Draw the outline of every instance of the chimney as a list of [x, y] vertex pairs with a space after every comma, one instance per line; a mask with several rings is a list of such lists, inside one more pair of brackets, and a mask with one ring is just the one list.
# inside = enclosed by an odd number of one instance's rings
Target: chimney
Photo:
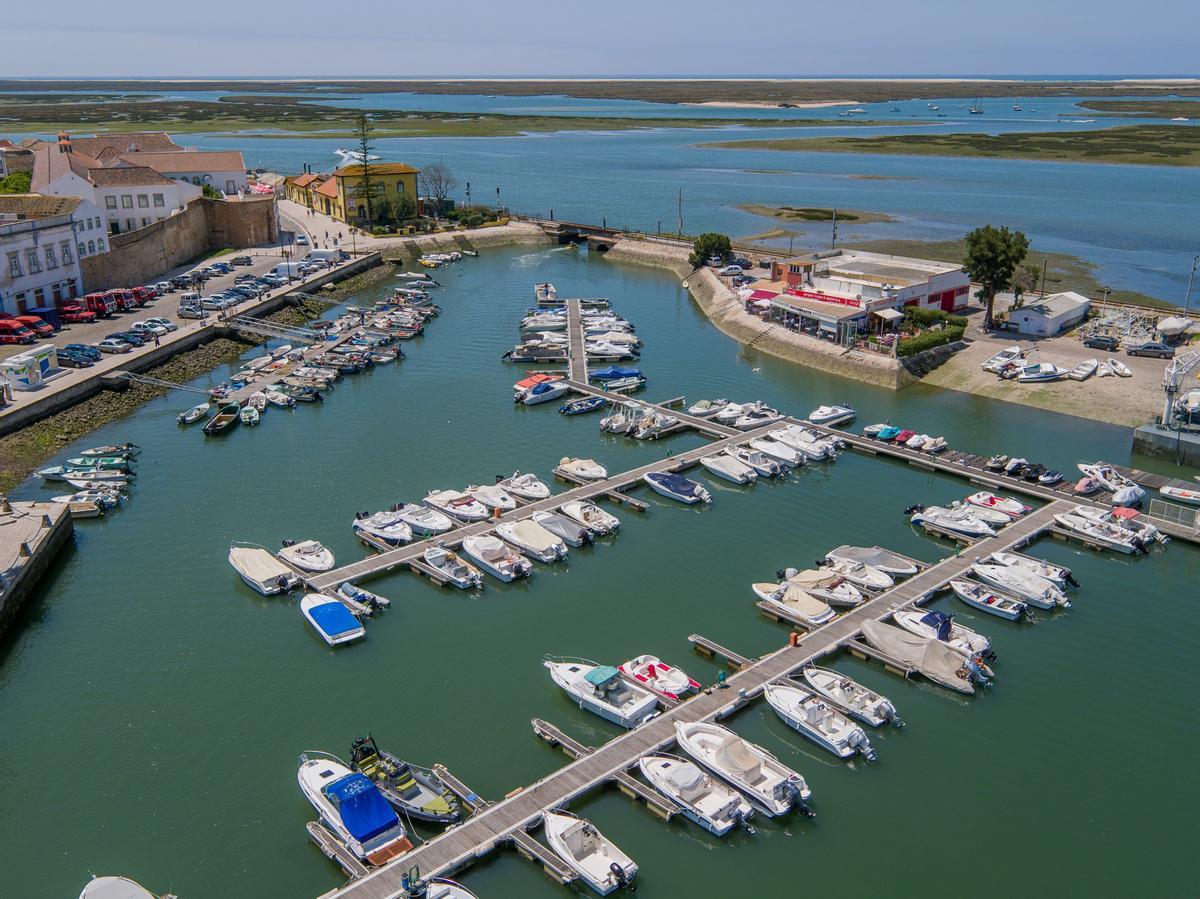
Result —
[[59, 152], [62, 153], [72, 153], [72, 148], [70, 138], [68, 133], [64, 131], [60, 131], [57, 136]]

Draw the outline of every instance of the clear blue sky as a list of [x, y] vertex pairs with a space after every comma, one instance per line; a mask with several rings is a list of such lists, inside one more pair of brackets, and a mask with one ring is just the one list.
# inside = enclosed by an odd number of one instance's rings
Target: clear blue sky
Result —
[[152, 0], [57, 0], [46, 8], [36, 3], [7, 3], [0, 29], [0, 75], [8, 77], [158, 76], [367, 77], [670, 77], [909, 75], [948, 76], [1002, 74], [1195, 75], [1198, 57], [1196, 0], [1088, 0], [1015, 0], [987, 3], [976, 0], [853, 0], [815, 3], [810, 0], [689, 0], [556, 0], [459, 0], [419, 3], [390, 0], [274, 0], [204, 0], [198, 3]]

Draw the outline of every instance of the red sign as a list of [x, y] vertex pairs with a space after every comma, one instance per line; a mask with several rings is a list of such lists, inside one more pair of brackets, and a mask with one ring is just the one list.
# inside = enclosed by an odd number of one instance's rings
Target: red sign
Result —
[[862, 308], [862, 301], [856, 298], [844, 297], [829, 295], [815, 291], [789, 289], [784, 292], [797, 297], [811, 299], [823, 302], [859, 308]]

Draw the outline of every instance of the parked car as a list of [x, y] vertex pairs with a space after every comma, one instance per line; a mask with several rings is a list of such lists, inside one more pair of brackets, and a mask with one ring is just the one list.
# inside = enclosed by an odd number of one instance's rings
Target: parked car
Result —
[[307, 246], [309, 242], [307, 236], [304, 234], [298, 234], [295, 238], [295, 244], [302, 246]]
[[161, 296], [174, 291], [174, 287], [170, 281], [160, 281], [153, 285], [159, 296]]
[[1083, 346], [1106, 351], [1114, 351], [1119, 347], [1120, 341], [1118, 337], [1106, 335], [1093, 335], [1083, 340]]
[[162, 336], [166, 334], [168, 330], [161, 326], [147, 321], [139, 321], [133, 323], [130, 328], [131, 331], [141, 336], [151, 339], [155, 336]]
[[94, 346], [88, 344], [76, 343], [71, 343], [64, 346], [61, 350], [75, 354], [87, 356], [95, 361], [99, 361], [102, 357], [101, 352]]
[[89, 323], [96, 320], [96, 314], [78, 303], [68, 303], [63, 306], [60, 311], [60, 319], [64, 324], [79, 323]]
[[162, 317], [152, 317], [145, 320], [148, 324], [155, 325], [164, 328], [167, 332], [171, 332], [177, 330], [177, 325], [169, 319]]
[[112, 297], [103, 293], [90, 293], [83, 298], [83, 303], [86, 308], [97, 316], [105, 318], [110, 317], [119, 309], [116, 300]]
[[202, 319], [206, 317], [206, 313], [200, 305], [194, 305], [188, 304], [179, 306], [178, 313], [179, 317], [185, 319]]
[[113, 339], [127, 343], [134, 347], [144, 346], [146, 342], [146, 338], [136, 333], [126, 330], [127, 331], [115, 332], [106, 336], [106, 339]]
[[744, 270], [740, 265], [729, 264], [718, 270], [718, 274], [724, 276], [735, 276], [742, 275]]
[[749, 259], [745, 257], [735, 257], [731, 260], [731, 264], [739, 266], [744, 270], [751, 268], [751, 263]]
[[213, 296], [201, 298], [200, 307], [203, 310], [217, 311], [225, 308], [229, 303], [221, 297]]
[[1175, 354], [1175, 349], [1163, 343], [1154, 341], [1131, 345], [1126, 347], [1126, 354], [1132, 356], [1140, 356], [1164, 358], [1172, 358]]
[[123, 340], [109, 337], [103, 340], [97, 345], [100, 352], [113, 354], [130, 352], [133, 348], [131, 344]]
[[57, 350], [56, 357], [59, 365], [63, 367], [78, 368], [90, 367], [94, 364], [94, 360], [90, 357], [75, 353], [66, 352], [62, 350]]
[[174, 289], [185, 289], [191, 286], [194, 282], [193, 278], [189, 273], [171, 278], [169, 282]]
[[230, 264], [234, 266], [251, 266], [253, 263], [251, 257], [243, 255], [234, 257], [230, 260]]
[[229, 274], [232, 270], [231, 265], [225, 262], [217, 262], [210, 265], [209, 269], [219, 274]]
[[7, 320], [0, 320], [0, 344], [30, 344], [35, 342], [37, 337], [28, 327], [17, 321], [11, 319]]

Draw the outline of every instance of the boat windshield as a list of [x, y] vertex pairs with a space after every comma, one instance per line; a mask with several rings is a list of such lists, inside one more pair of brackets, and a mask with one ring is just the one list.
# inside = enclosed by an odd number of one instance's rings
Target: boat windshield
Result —
[[594, 687], [599, 690], [605, 689], [613, 684], [619, 677], [620, 673], [617, 668], [610, 666], [598, 666], [589, 671], [585, 676], [585, 680]]

